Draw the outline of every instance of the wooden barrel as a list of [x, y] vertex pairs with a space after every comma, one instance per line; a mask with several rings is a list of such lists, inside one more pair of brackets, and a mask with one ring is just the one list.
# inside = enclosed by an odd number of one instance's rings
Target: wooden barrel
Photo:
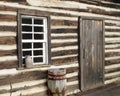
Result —
[[62, 68], [56, 68], [52, 69], [49, 69], [48, 72], [48, 84], [49, 92], [49, 96], [65, 96], [66, 84], [67, 80], [66, 82], [66, 70]]

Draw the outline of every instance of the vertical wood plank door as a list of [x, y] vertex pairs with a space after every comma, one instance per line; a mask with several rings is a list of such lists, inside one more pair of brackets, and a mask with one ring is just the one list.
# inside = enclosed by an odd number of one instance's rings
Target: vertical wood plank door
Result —
[[95, 19], [91, 18], [90, 19], [86, 18], [79, 18], [79, 56], [80, 72], [80, 87], [82, 91], [94, 88], [102, 85], [104, 81], [104, 24], [103, 20], [99, 19]]

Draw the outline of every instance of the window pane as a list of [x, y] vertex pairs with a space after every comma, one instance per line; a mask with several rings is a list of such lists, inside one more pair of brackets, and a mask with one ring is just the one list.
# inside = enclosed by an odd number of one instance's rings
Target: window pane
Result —
[[43, 48], [43, 44], [41, 43], [34, 43], [34, 48]]
[[32, 26], [22, 26], [22, 31], [28, 32], [32, 32]]
[[24, 18], [23, 16], [22, 20], [22, 24], [32, 24], [32, 19], [30, 18]]
[[43, 39], [43, 34], [34, 34], [34, 39]]
[[43, 51], [41, 50], [34, 50], [34, 56], [41, 55], [43, 55]]
[[23, 43], [22, 45], [23, 49], [31, 48], [32, 46], [32, 44], [30, 43]]
[[43, 27], [34, 27], [34, 32], [43, 32]]
[[22, 38], [25, 39], [32, 39], [32, 34], [22, 34]]
[[41, 57], [35, 57], [34, 60], [34, 62], [43, 62], [43, 58]]
[[39, 24], [43, 25], [43, 19], [34, 19], [34, 24]]
[[31, 55], [30, 56], [32, 55], [32, 51], [23, 51], [23, 56]]

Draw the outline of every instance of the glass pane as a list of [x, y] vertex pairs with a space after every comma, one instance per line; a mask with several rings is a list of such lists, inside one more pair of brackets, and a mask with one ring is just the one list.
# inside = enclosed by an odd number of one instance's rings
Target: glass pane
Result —
[[30, 56], [32, 55], [32, 51], [23, 51], [23, 56], [31, 55]]
[[43, 25], [43, 19], [34, 19], [34, 24], [38, 24], [41, 25], [39, 24]]
[[32, 34], [22, 34], [22, 39], [32, 39]]
[[43, 48], [43, 44], [41, 43], [34, 43], [34, 48]]
[[43, 58], [41, 57], [35, 57], [34, 60], [34, 62], [43, 62]]
[[34, 32], [43, 32], [43, 27], [34, 27]]
[[30, 43], [23, 43], [22, 45], [23, 49], [27, 49], [32, 47], [32, 44]]
[[41, 55], [43, 55], [43, 51], [41, 50], [34, 50], [34, 56]]
[[22, 31], [28, 32], [32, 32], [32, 26], [22, 26]]
[[22, 24], [32, 24], [32, 19], [30, 18], [24, 18], [23, 16], [22, 20]]
[[34, 39], [43, 39], [43, 34], [34, 34]]

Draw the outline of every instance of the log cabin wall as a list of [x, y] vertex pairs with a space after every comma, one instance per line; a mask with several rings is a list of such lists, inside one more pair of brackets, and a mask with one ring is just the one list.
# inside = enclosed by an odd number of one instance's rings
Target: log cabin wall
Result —
[[[79, 70], [78, 59], [78, 43], [77, 45], [78, 39], [78, 16], [100, 17], [105, 19], [105, 82], [103, 83], [107, 84], [115, 82], [119, 80], [120, 78], [120, 43], [120, 4], [118, 3], [113, 3], [112, 1], [92, 0], [53, 0], [53, 2], [49, 0], [48, 1], [40, 0], [41, 5], [39, 7], [37, 6], [32, 6], [26, 2], [26, 0], [1, 0], [0, 3], [0, 96], [47, 96], [47, 71], [49, 67], [50, 66], [43, 66], [36, 68], [17, 70], [18, 62], [17, 55], [18, 57], [17, 50], [17, 14], [18, 10], [32, 10], [36, 11], [43, 12], [50, 15], [51, 21], [51, 56], [52, 64], [50, 65], [59, 65], [59, 67], [63, 67], [67, 69], [67, 94], [69, 95], [74, 93], [79, 92], [79, 85], [78, 74]], [[37, 0], [33, 0], [35, 4]]]

